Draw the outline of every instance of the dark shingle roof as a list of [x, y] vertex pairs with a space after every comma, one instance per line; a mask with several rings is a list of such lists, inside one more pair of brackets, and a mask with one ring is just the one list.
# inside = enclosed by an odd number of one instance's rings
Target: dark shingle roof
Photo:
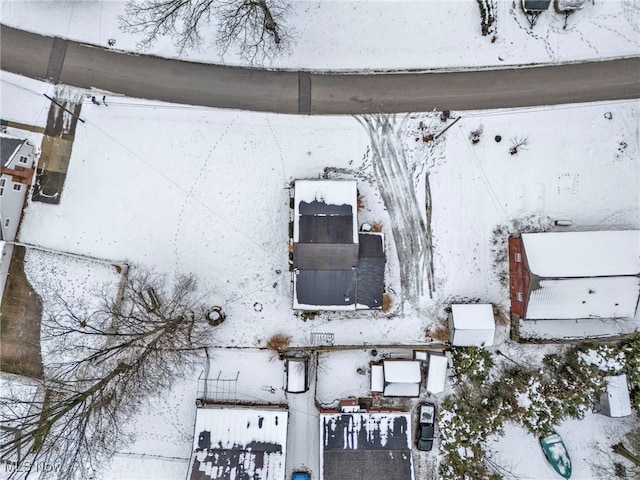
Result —
[[299, 234], [298, 241], [301, 243], [327, 243], [342, 244], [353, 243], [353, 218], [351, 215], [347, 216], [321, 216], [303, 215], [299, 217]]
[[295, 244], [294, 249], [294, 266], [299, 269], [322, 270], [348, 270], [356, 267], [358, 263], [358, 244]]
[[361, 305], [365, 305], [372, 309], [381, 308], [384, 289], [384, 282], [385, 260], [382, 239], [382, 235], [361, 233], [359, 236], [359, 258], [357, 272], [357, 303]]
[[551, 0], [524, 0], [524, 9], [528, 11], [541, 11], [546, 10], [550, 7]]
[[328, 204], [315, 200], [311, 202], [300, 201], [298, 209], [300, 215], [321, 215], [344, 216], [353, 216], [353, 209], [351, 205], [347, 204], [338, 205], [332, 204]]
[[357, 303], [361, 305], [365, 305], [373, 309], [382, 307], [382, 300], [384, 289], [384, 277], [385, 263], [384, 258], [366, 257], [359, 260], [357, 272]]
[[324, 452], [323, 465], [323, 480], [411, 480], [411, 450], [404, 450], [371, 450], [367, 451], [351, 450], [332, 450]]
[[23, 144], [26, 140], [14, 139], [15, 138], [0, 137], [0, 154], [1, 164], [6, 167], [9, 161], [16, 150], [19, 146]]
[[300, 270], [296, 275], [296, 291], [298, 303], [307, 305], [326, 306], [344, 306], [353, 305], [355, 300], [356, 280], [356, 270]]
[[325, 417], [321, 417], [323, 430], [323, 480], [332, 480], [408, 480], [412, 479], [411, 462], [411, 449], [407, 432], [409, 427], [407, 416], [390, 414], [374, 416], [364, 413], [355, 413]]

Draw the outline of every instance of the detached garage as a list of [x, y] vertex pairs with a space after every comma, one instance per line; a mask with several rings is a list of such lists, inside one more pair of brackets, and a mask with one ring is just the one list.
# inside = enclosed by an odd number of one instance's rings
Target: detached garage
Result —
[[493, 312], [493, 306], [490, 304], [452, 304], [449, 319], [451, 338], [451, 344], [454, 346], [469, 346], [480, 347], [493, 345], [495, 332], [495, 320]]

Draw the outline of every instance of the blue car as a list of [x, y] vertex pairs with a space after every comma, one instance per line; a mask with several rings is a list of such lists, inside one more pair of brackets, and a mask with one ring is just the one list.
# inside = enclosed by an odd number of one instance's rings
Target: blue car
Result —
[[308, 473], [304, 472], [294, 472], [292, 475], [292, 480], [310, 480], [310, 476]]

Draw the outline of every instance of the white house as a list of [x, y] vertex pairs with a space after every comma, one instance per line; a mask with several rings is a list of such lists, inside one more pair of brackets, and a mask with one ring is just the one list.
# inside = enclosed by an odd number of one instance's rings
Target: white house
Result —
[[493, 345], [495, 332], [495, 320], [493, 312], [493, 306], [490, 304], [452, 304], [449, 316], [449, 321], [451, 340], [451, 344], [455, 346], [471, 346], [480, 347]]
[[0, 301], [3, 295], [6, 283], [13, 250], [13, 244], [8, 242], [15, 241], [26, 197], [32, 180], [36, 158], [35, 147], [25, 140], [0, 135]]
[[0, 140], [0, 157], [1, 161], [0, 180], [0, 240], [9, 241], [15, 240], [25, 200], [33, 177], [36, 155], [34, 146], [25, 140], [2, 136]]

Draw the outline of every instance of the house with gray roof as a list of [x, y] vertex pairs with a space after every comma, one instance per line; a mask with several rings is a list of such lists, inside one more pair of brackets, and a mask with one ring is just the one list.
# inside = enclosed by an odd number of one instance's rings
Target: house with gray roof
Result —
[[35, 147], [26, 140], [5, 136], [0, 136], [0, 301], [2, 298], [7, 279], [13, 251], [13, 243], [16, 239], [18, 228], [27, 194], [33, 177], [36, 156]]
[[0, 231], [0, 241], [14, 241], [16, 237], [19, 221], [21, 217], [23, 206], [33, 177], [35, 160], [35, 148], [27, 140], [0, 136], [0, 159], [1, 163], [0, 170], [0, 216], [1, 220]]
[[413, 480], [411, 414], [406, 412], [376, 411], [363, 411], [347, 413], [343, 411], [339, 413], [324, 413], [320, 414], [321, 442], [320, 467], [320, 480]]
[[294, 291], [293, 308], [301, 310], [337, 310], [378, 309], [382, 307], [385, 262], [383, 237], [380, 233], [359, 232], [357, 214], [357, 187], [355, 181], [341, 180], [297, 180], [295, 184], [293, 238]]

